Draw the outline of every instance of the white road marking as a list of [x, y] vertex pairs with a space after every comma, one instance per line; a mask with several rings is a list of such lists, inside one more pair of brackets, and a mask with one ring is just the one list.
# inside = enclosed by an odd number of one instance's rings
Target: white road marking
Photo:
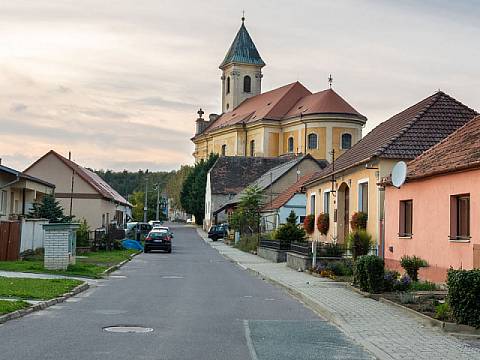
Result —
[[182, 279], [185, 277], [181, 276], [177, 276], [171, 275], [173, 276], [163, 276], [160, 278], [167, 279]]

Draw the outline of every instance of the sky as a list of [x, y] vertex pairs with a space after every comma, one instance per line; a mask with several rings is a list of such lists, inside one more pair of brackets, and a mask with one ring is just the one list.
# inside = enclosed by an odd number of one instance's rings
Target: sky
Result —
[[265, 63], [262, 89], [266, 91], [298, 80], [313, 92], [327, 88], [329, 73], [334, 77], [333, 88], [368, 119], [364, 134], [383, 121], [440, 89], [480, 112], [480, 1], [408, 0], [401, 1], [239, 0], [100, 0], [0, 0], [0, 156], [2, 164], [21, 170], [51, 149], [67, 156], [70, 150], [74, 161], [91, 168], [135, 171], [139, 169], [171, 170], [193, 161], [193, 137], [198, 108], [202, 107], [207, 114], [221, 111], [220, 82], [221, 72], [218, 68], [241, 24], [242, 10], [245, 10], [245, 24]]

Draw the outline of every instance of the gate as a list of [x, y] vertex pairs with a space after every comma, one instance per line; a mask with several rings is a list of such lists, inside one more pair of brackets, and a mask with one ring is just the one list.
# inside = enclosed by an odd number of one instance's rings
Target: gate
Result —
[[18, 260], [19, 258], [21, 231], [20, 222], [16, 221], [2, 221], [0, 224], [0, 261], [11, 261]]

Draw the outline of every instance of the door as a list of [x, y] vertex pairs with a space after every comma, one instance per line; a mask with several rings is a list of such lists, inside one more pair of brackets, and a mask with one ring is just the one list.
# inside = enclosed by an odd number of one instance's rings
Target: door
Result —
[[19, 259], [20, 243], [20, 222], [6, 221], [4, 222], [0, 222], [0, 261], [13, 261]]
[[343, 227], [344, 231], [344, 235], [343, 239], [346, 244], [348, 238], [349, 232], [349, 219], [350, 221], [349, 212], [349, 187], [345, 187], [344, 200], [344, 225]]

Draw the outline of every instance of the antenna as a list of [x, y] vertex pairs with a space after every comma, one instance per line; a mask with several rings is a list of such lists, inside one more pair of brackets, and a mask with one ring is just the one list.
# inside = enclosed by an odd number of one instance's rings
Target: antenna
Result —
[[407, 166], [405, 162], [404, 161], [400, 161], [395, 164], [395, 165], [392, 170], [391, 179], [392, 177], [392, 183], [396, 188], [400, 188], [405, 182], [407, 174]]

